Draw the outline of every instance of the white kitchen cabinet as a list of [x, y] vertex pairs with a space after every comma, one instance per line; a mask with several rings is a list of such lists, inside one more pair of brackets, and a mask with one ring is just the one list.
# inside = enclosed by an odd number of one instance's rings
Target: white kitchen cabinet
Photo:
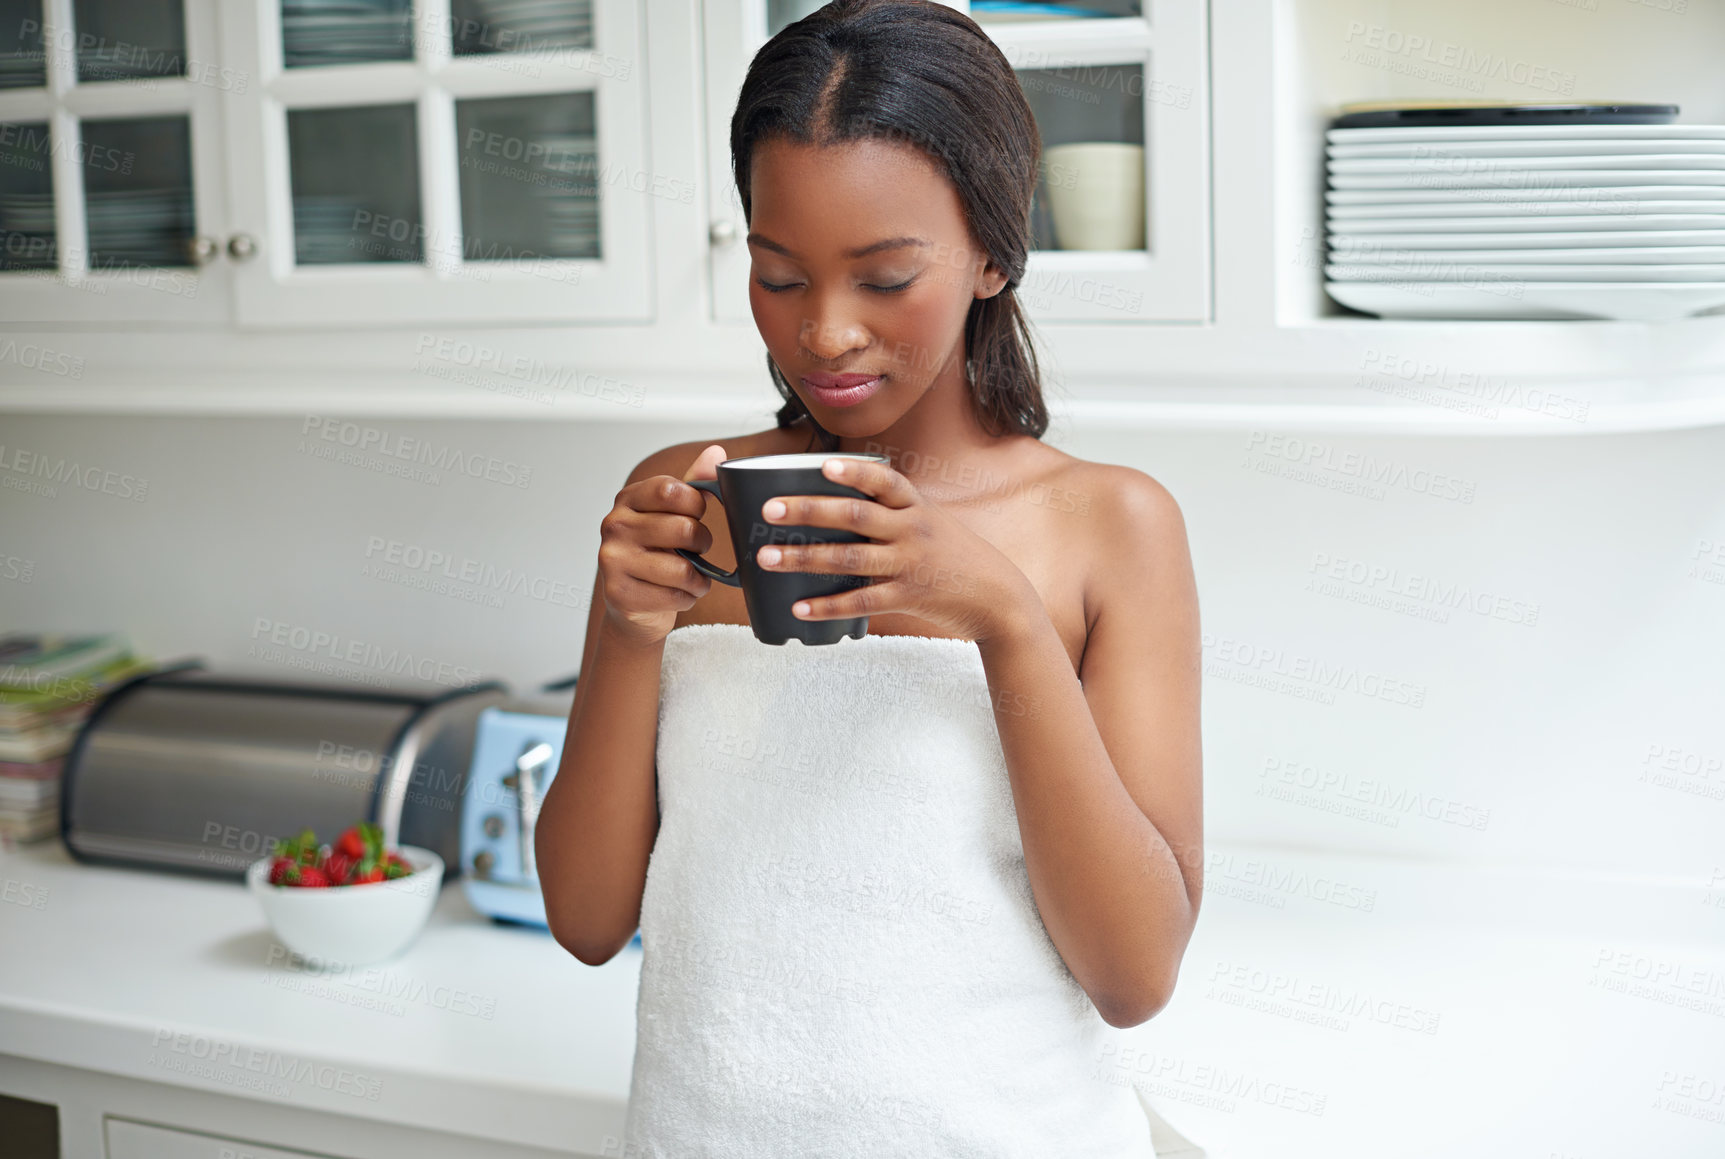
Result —
[[154, 321], [223, 323], [231, 317], [231, 270], [210, 262], [227, 216], [220, 101], [223, 72], [206, 64], [216, 58], [214, 0], [137, 0], [129, 4], [52, 1], [38, 5], [14, 4], [16, 50], [0, 61], [0, 317], [9, 322], [76, 321], [95, 323]]
[[228, 170], [233, 192], [238, 321], [249, 327], [443, 322], [641, 321], [652, 313], [648, 266], [650, 198], [674, 193], [645, 164], [647, 76], [640, 53], [644, 6], [625, 0], [547, 0], [543, 4], [479, 5], [457, 0], [373, 0], [378, 17], [346, 20], [285, 0], [225, 6], [222, 37], [227, 58], [250, 65], [258, 82], [229, 101]]
[[[1033, 320], [1112, 323], [1203, 322], [1210, 318], [1207, 0], [1108, 0], [1084, 7], [1121, 13], [1113, 17], [1010, 20], [986, 3], [950, 5], [969, 13], [998, 45], [1017, 73], [1039, 128], [1045, 150], [1033, 209], [1034, 245], [1018, 295]], [[730, 166], [729, 125], [749, 62], [770, 36], [820, 5], [808, 0], [705, 0], [707, 187], [710, 224], [713, 318], [724, 323], [748, 321], [746, 225]], [[1099, 174], [1060, 151], [1081, 142], [1142, 148], [1142, 191], [1131, 199], [1144, 227], [1127, 249], [1078, 249], [1066, 245], [1054, 220], [1053, 196], [1076, 196], [1080, 182], [1109, 188], [1118, 183], [1114, 174]]]
[[654, 197], [694, 196], [692, 179], [674, 188], [647, 167], [642, 7], [628, 0], [550, 0], [533, 5], [454, 0], [377, 0], [336, 8], [289, 0], [133, 0], [49, 0], [11, 5], [25, 13], [18, 45], [0, 58], [0, 313], [7, 322], [157, 321], [266, 328], [447, 322], [642, 321], [652, 315], [648, 205]]

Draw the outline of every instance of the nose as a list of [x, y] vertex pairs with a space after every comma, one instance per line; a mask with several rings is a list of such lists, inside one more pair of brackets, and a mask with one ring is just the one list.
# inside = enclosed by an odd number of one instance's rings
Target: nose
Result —
[[828, 293], [812, 300], [812, 312], [803, 319], [799, 340], [804, 349], [818, 361], [837, 362], [852, 350], [867, 348], [871, 340], [867, 329], [857, 321], [843, 294]]

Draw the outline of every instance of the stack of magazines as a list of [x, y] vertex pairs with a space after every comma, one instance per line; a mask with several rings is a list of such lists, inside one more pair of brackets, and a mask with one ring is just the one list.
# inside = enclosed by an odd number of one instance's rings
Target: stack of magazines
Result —
[[65, 757], [90, 710], [112, 686], [152, 668], [150, 663], [133, 655], [127, 638], [119, 632], [85, 636], [17, 633], [0, 636], [0, 838], [25, 844], [58, 832], [61, 771]]

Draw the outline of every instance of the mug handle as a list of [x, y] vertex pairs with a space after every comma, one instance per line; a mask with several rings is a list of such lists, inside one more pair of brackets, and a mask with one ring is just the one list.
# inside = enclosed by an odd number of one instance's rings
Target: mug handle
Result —
[[[699, 555], [686, 549], [674, 548], [673, 550], [693, 564], [698, 571], [709, 578], [733, 587], [741, 587], [741, 582], [736, 570], [726, 571], [720, 569]], [[711, 480], [689, 480], [689, 485], [722, 500], [717, 479]]]

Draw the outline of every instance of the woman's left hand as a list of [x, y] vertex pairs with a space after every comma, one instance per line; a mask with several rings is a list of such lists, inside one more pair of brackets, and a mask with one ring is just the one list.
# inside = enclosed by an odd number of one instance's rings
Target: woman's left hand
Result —
[[876, 582], [841, 593], [797, 602], [791, 611], [802, 620], [827, 620], [888, 613], [908, 614], [971, 640], [983, 641], [1009, 627], [1022, 612], [1035, 589], [1019, 568], [998, 549], [920, 493], [908, 478], [885, 463], [832, 457], [823, 465], [825, 477], [868, 494], [870, 499], [833, 496], [781, 496], [767, 501], [761, 514], [769, 524], [810, 526], [851, 531], [876, 542], [768, 546], [757, 551], [757, 562], [767, 571], [877, 576]]

